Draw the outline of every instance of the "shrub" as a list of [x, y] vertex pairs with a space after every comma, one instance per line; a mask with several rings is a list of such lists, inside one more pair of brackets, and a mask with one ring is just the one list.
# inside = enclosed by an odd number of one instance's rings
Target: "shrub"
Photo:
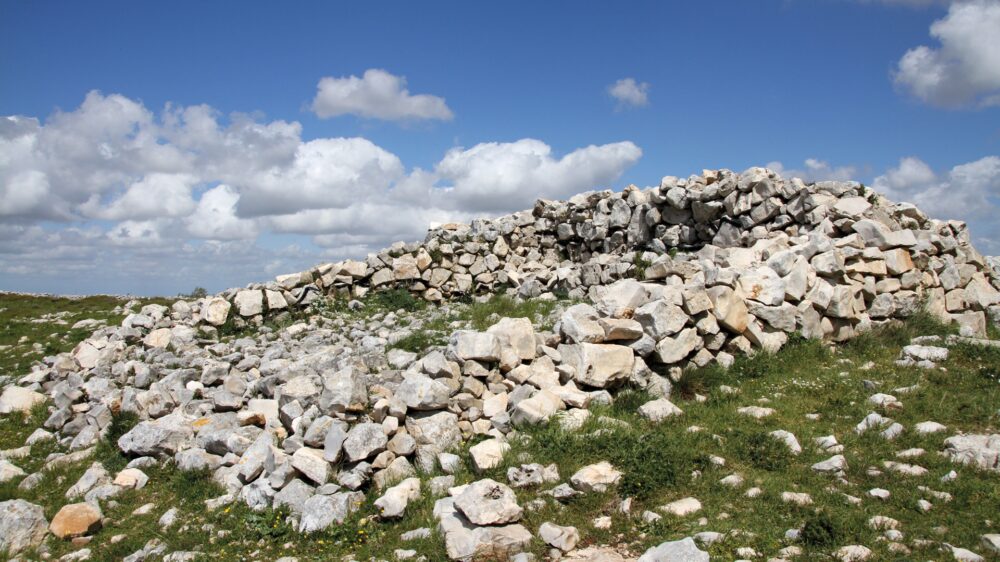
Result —
[[789, 465], [791, 458], [791, 452], [785, 444], [764, 431], [748, 433], [738, 433], [732, 438], [734, 450], [739, 458], [757, 468], [769, 471], [782, 470]]
[[800, 533], [800, 539], [804, 545], [814, 547], [829, 547], [837, 545], [841, 543], [839, 525], [825, 512], [821, 512], [812, 516], [806, 520]]
[[416, 297], [406, 289], [393, 289], [391, 290], [374, 292], [368, 299], [366, 304], [385, 311], [396, 311], [401, 309], [410, 312], [421, 310], [427, 307], [427, 302]]

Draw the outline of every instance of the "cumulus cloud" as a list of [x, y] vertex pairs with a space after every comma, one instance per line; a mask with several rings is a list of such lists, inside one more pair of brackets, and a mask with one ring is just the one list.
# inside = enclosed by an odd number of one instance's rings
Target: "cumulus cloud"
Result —
[[828, 162], [814, 158], [809, 158], [804, 161], [803, 168], [786, 168], [781, 161], [769, 162], [766, 167], [787, 178], [797, 177], [809, 182], [829, 180], [830, 181], [843, 181], [856, 180], [858, 171], [855, 166], [831, 166]]
[[[462, 221], [529, 208], [537, 197], [561, 198], [588, 189], [608, 187], [641, 156], [641, 149], [629, 142], [589, 146], [558, 155], [543, 141], [529, 139], [452, 149], [429, 169], [409, 168], [394, 154], [364, 138], [323, 138], [304, 140], [299, 122], [263, 121], [241, 114], [225, 115], [206, 105], [179, 107], [168, 105], [157, 113], [122, 95], [90, 92], [78, 109], [56, 112], [43, 122], [36, 117], [0, 116], [0, 272], [3, 285], [15, 276], [31, 286], [89, 281], [93, 291], [123, 284], [122, 278], [142, 279], [143, 292], [166, 283], [180, 283], [179, 270], [211, 277], [197, 283], [219, 289], [220, 279], [230, 280], [251, 263], [241, 261], [253, 247], [263, 256], [256, 270], [237, 284], [260, 279], [263, 267], [301, 269], [323, 260], [362, 255], [398, 240], [420, 239], [432, 223]], [[288, 239], [294, 250], [274, 250], [277, 239]], [[186, 264], [189, 259], [209, 259], [214, 268]], [[233, 257], [221, 250], [240, 247]]]
[[940, 43], [939, 47], [918, 46], [906, 52], [898, 62], [894, 75], [895, 85], [926, 103], [942, 107], [985, 106], [1000, 105], [1000, 3], [996, 0], [966, 0], [952, 3], [945, 17], [934, 22], [930, 28], [930, 34]]
[[320, 80], [317, 86], [317, 92], [311, 107], [314, 113], [321, 118], [329, 118], [348, 114], [362, 117], [392, 121], [407, 120], [452, 120], [454, 115], [444, 98], [427, 94], [412, 95], [406, 88], [406, 78], [394, 75], [382, 69], [368, 69], [360, 78], [353, 75], [339, 78], [325, 77]]
[[524, 139], [511, 143], [483, 143], [466, 150], [454, 149], [448, 152], [436, 168], [436, 172], [452, 185], [449, 190], [456, 206], [462, 210], [491, 212], [528, 207], [538, 198], [564, 198], [579, 192], [581, 186], [609, 186], [627, 168], [636, 163], [642, 155], [641, 148], [630, 142], [622, 142], [578, 149], [560, 158], [553, 157], [551, 147], [540, 141], [532, 139]]
[[650, 88], [650, 84], [645, 82], [638, 83], [634, 78], [629, 77], [618, 80], [607, 88], [608, 94], [617, 101], [617, 108], [620, 109], [642, 107], [648, 105], [648, 92]]

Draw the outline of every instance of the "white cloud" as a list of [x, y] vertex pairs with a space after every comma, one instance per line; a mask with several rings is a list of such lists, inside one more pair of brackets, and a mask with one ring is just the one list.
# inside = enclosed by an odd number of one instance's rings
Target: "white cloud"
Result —
[[853, 166], [831, 166], [828, 162], [813, 158], [807, 158], [802, 168], [787, 168], [779, 161], [770, 162], [765, 166], [786, 178], [800, 178], [805, 181], [810, 182], [829, 180], [830, 181], [847, 181], [857, 179], [858, 169]]
[[530, 207], [537, 198], [565, 198], [582, 190], [597, 187], [610, 187], [623, 171], [637, 162], [642, 154], [641, 148], [630, 142], [622, 142], [578, 149], [560, 158], [554, 158], [548, 145], [535, 139], [524, 139], [511, 143], [482, 143], [466, 150], [457, 148], [449, 151], [434, 170], [445, 181], [450, 182], [450, 196], [459, 210], [494, 212]]
[[177, 174], [154, 172], [144, 176], [130, 185], [124, 193], [106, 205], [101, 204], [98, 196], [94, 195], [78, 208], [85, 217], [107, 220], [140, 219], [186, 216], [194, 210], [196, 204], [191, 195], [192, 189], [197, 182], [197, 178], [189, 174]]
[[404, 167], [399, 158], [364, 138], [325, 138], [300, 144], [291, 163], [287, 168], [273, 168], [245, 180], [238, 208], [240, 216], [254, 216], [286, 214], [302, 210], [347, 206], [361, 194], [368, 196], [381, 194], [395, 181], [404, 175]]
[[618, 80], [607, 88], [608, 94], [618, 101], [617, 106], [619, 109], [640, 107], [648, 105], [648, 92], [650, 88], [650, 84], [645, 82], [639, 83], [633, 78], [629, 77]]
[[361, 78], [353, 75], [339, 78], [325, 77], [320, 80], [317, 86], [317, 93], [312, 103], [312, 109], [320, 118], [328, 118], [349, 114], [362, 117], [393, 121], [430, 119], [447, 121], [453, 119], [453, 113], [446, 103], [444, 98], [426, 94], [411, 95], [406, 88], [406, 77], [393, 75], [382, 69], [368, 69]]
[[186, 220], [187, 231], [192, 237], [215, 240], [238, 240], [255, 238], [259, 232], [257, 221], [236, 217], [236, 207], [241, 197], [236, 190], [226, 185], [220, 185], [205, 192], [201, 197], [195, 210]]
[[[461, 221], [529, 208], [537, 197], [561, 198], [588, 189], [607, 187], [640, 158], [641, 149], [629, 142], [590, 146], [557, 156], [542, 140], [524, 139], [507, 143], [485, 143], [449, 151], [430, 170], [406, 168], [397, 156], [363, 138], [322, 138], [304, 141], [299, 122], [263, 121], [241, 114], [224, 116], [210, 106], [166, 107], [158, 113], [122, 95], [90, 92], [78, 109], [53, 113], [44, 123], [35, 117], [0, 116], [0, 286], [15, 278], [35, 289], [68, 292], [107, 291], [142, 278], [140, 290], [149, 293], [164, 285], [186, 290], [188, 282], [220, 289], [235, 279], [238, 284], [268, 276], [266, 268], [302, 269], [320, 261], [379, 250], [394, 241], [421, 239], [431, 223]], [[290, 242], [283, 252], [273, 250], [279, 240]], [[258, 263], [247, 258], [254, 251], [263, 256]], [[208, 260], [212, 264], [190, 265], [190, 259]], [[183, 279], [180, 271], [203, 277]], [[81, 281], [91, 288], [76, 289]]]
[[907, 51], [897, 64], [894, 79], [897, 86], [929, 104], [945, 107], [980, 106], [1000, 105], [1000, 3], [996, 0], [965, 0], [951, 4], [947, 15], [931, 24], [930, 34], [940, 42], [940, 47], [919, 46]]

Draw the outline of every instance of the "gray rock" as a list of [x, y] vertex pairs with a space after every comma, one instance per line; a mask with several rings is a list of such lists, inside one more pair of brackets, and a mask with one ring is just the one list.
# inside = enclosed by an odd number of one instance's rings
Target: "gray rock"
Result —
[[580, 533], [575, 527], [569, 526], [560, 526], [549, 522], [545, 522], [540, 526], [538, 534], [540, 538], [547, 544], [564, 552], [569, 552], [575, 548], [580, 539]]
[[638, 562], [710, 562], [709, 554], [698, 547], [692, 538], [688, 537], [677, 541], [664, 542], [657, 546], [649, 549], [639, 558]]
[[449, 350], [459, 361], [474, 360], [488, 362], [494, 362], [500, 359], [501, 352], [500, 339], [495, 335], [490, 333], [470, 331], [458, 331], [452, 334], [449, 343]]
[[298, 531], [304, 533], [321, 531], [335, 523], [340, 524], [364, 502], [364, 495], [360, 492], [341, 492], [329, 496], [317, 495], [310, 498], [303, 504], [301, 516], [298, 526]]
[[361, 423], [354, 426], [348, 433], [343, 445], [343, 449], [349, 461], [354, 462], [367, 459], [385, 450], [388, 440], [380, 424], [370, 423]]
[[435, 502], [434, 515], [439, 521], [439, 530], [444, 537], [447, 555], [452, 560], [470, 561], [477, 556], [498, 557], [502, 559], [528, 548], [533, 538], [530, 532], [519, 524], [496, 526], [475, 526], [455, 507], [455, 498], [445, 498]]
[[0, 502], [0, 551], [14, 556], [24, 550], [38, 546], [42, 543], [48, 531], [48, 524], [42, 507], [19, 499]]
[[141, 456], [171, 456], [177, 452], [185, 442], [193, 436], [190, 420], [186, 419], [179, 411], [152, 421], [141, 422], [118, 439], [118, 446], [126, 455]]
[[413, 410], [421, 411], [442, 409], [447, 407], [451, 393], [451, 388], [438, 380], [430, 378], [422, 374], [412, 373], [407, 375], [396, 391], [395, 396]]
[[500, 525], [519, 521], [524, 510], [517, 504], [515, 493], [507, 486], [491, 479], [484, 479], [469, 484], [462, 493], [455, 497], [455, 505], [469, 521], [476, 525]]

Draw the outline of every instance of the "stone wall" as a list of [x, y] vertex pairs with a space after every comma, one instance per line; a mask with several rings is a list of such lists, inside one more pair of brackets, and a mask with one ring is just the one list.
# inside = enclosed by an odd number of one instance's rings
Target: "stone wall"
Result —
[[431, 229], [423, 243], [398, 243], [365, 259], [323, 264], [311, 270], [277, 277], [274, 282], [231, 290], [197, 303], [178, 303], [173, 310], [175, 318], [219, 326], [231, 317], [251, 320], [334, 293], [359, 298], [371, 289], [405, 288], [431, 302], [459, 295], [513, 290], [529, 298], [556, 290], [578, 298], [620, 279], [633, 278], [705, 291], [721, 286], [732, 290], [764, 328], [843, 340], [872, 322], [907, 316], [923, 306], [945, 319], [958, 321], [968, 333], [983, 334], [987, 321], [1000, 322], [1000, 270], [972, 247], [964, 222], [932, 220], [911, 204], [895, 204], [857, 182], [804, 182], [798, 178], [787, 180], [764, 168], [751, 168], [741, 174], [722, 169], [687, 178], [665, 177], [658, 188], [587, 192], [565, 201], [538, 200], [533, 210], [467, 224], [450, 224]]

